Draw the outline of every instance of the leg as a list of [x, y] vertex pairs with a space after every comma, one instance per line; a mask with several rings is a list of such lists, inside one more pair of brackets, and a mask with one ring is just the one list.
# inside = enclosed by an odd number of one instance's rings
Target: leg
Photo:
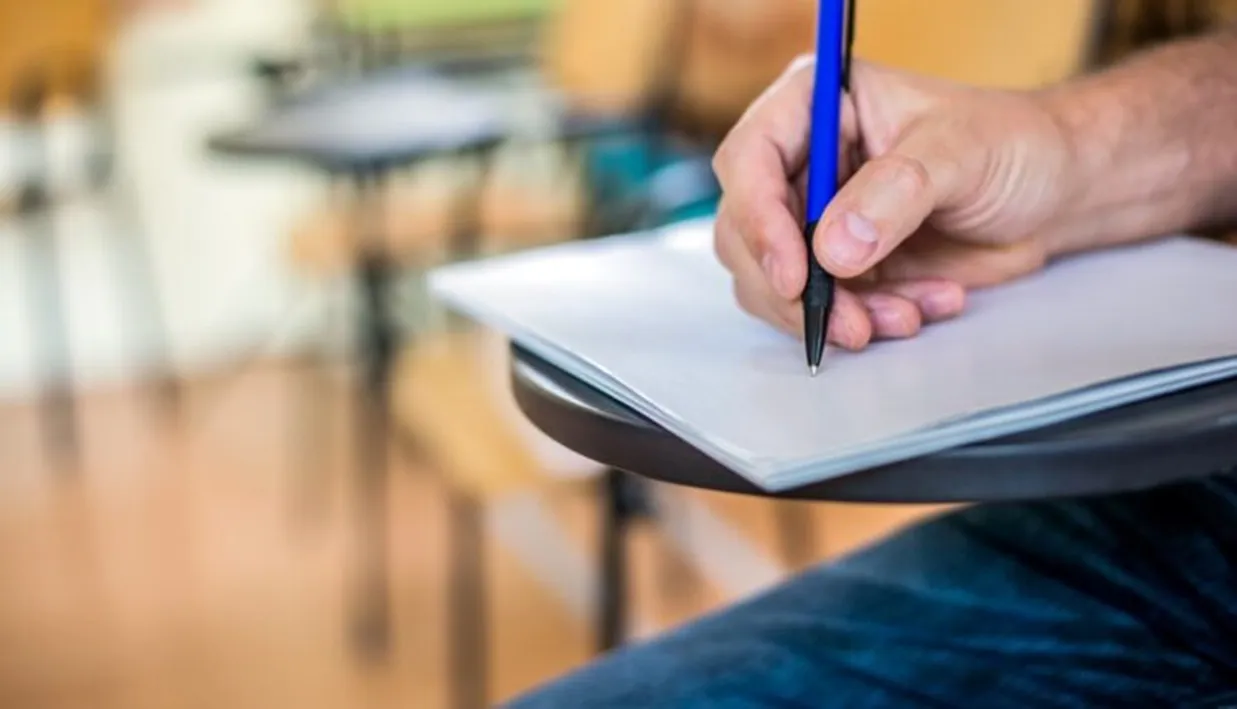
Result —
[[326, 514], [330, 503], [331, 445], [334, 420], [327, 361], [319, 351], [313, 351], [305, 354], [296, 364], [296, 370], [291, 378], [292, 422], [290, 439], [292, 490], [292, 515], [296, 523], [307, 527], [322, 520]]
[[[356, 619], [356, 639], [363, 654], [369, 657], [385, 657], [390, 642], [389, 563], [387, 542], [389, 413], [388, 400], [395, 338], [386, 303], [390, 266], [371, 223], [377, 220], [375, 214], [363, 214], [359, 224], [368, 243], [363, 245], [358, 274], [362, 291], [362, 374], [357, 435], [359, 469], [354, 472], [356, 488], [359, 558], [361, 564], [358, 615]], [[375, 206], [367, 199], [381, 189], [381, 181], [367, 175], [360, 178], [360, 210], [372, 210]]]
[[774, 509], [777, 524], [778, 540], [783, 561], [792, 569], [798, 569], [815, 560], [817, 552], [816, 537], [816, 526], [814, 522], [813, 513], [806, 503], [789, 502], [777, 504]]
[[29, 174], [25, 175], [18, 203], [18, 219], [28, 231], [23, 245], [26, 258], [23, 270], [28, 283], [36, 358], [49, 374], [50, 378], [40, 403], [49, 454], [57, 467], [75, 471], [79, 463], [79, 436], [73, 382], [66, 307], [64, 302], [61, 266], [51, 209], [50, 176], [47, 162], [46, 137], [42, 126], [46, 87], [38, 74], [32, 72], [19, 86], [11, 101], [15, 115], [19, 117], [23, 143], [14, 146], [14, 155], [28, 155]]
[[115, 231], [112, 252], [117, 287], [130, 317], [131, 328], [137, 333], [137, 340], [144, 345], [154, 373], [150, 386], [150, 393], [159, 413], [168, 420], [176, 420], [181, 412], [182, 393], [171, 350], [171, 343], [151, 248], [146, 231], [142, 228], [136, 197], [129, 192], [130, 187], [113, 186], [121, 193], [110, 197]]
[[457, 709], [484, 709], [488, 704], [488, 633], [485, 571], [486, 567], [483, 510], [479, 502], [464, 492], [453, 492], [450, 499], [453, 549], [451, 557], [450, 599], [451, 605], [450, 635], [452, 668], [453, 706]]
[[48, 450], [56, 465], [67, 470], [75, 470], [79, 462], [79, 437], [65, 306], [63, 299], [63, 282], [57, 244], [45, 198], [44, 185], [32, 184], [23, 188], [19, 206], [20, 218], [29, 229], [23, 248], [26, 254], [25, 276], [29, 285], [29, 297], [35, 340], [42, 346], [36, 350], [36, 357], [50, 377], [43, 392], [40, 404]]
[[1219, 478], [1142, 493], [1094, 499], [974, 507], [923, 523], [838, 562], [811, 571], [776, 589], [639, 646], [631, 646], [511, 704], [512, 709], [535, 709], [582, 706], [599, 709], [810, 707], [957, 707], [1222, 706], [1237, 694], [1237, 478]]
[[151, 361], [155, 373], [151, 385], [151, 394], [162, 415], [172, 420], [180, 413], [181, 389], [173, 361], [166, 317], [161, 303], [158, 279], [147, 230], [143, 228], [139, 199], [132, 181], [118, 180], [114, 170], [117, 138], [113, 107], [107, 99], [95, 66], [79, 67], [75, 93], [89, 112], [92, 125], [91, 152], [88, 161], [91, 188], [107, 192], [106, 197], [114, 238], [110, 251], [114, 259], [115, 284], [124, 307], [130, 316], [132, 326]]
[[600, 592], [597, 637], [600, 652], [605, 653], [617, 648], [624, 640], [627, 622], [627, 557], [625, 545], [626, 533], [630, 516], [630, 502], [624, 473], [615, 469], [608, 469], [602, 478], [602, 507], [600, 537], [601, 557]]

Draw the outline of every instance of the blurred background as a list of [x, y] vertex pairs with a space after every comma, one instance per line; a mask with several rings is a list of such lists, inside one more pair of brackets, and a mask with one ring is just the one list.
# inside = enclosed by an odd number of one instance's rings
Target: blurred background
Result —
[[[478, 707], [493, 704], [586, 662], [619, 640], [645, 638], [775, 584], [800, 568], [844, 552], [936, 509], [924, 507], [777, 503], [627, 481], [616, 495], [597, 466], [555, 445], [525, 421], [511, 398], [504, 342], [434, 307], [421, 286], [426, 269], [445, 262], [666, 225], [710, 215], [719, 199], [708, 158], [744, 109], [794, 56], [812, 49], [816, 0], [0, 0], [0, 528], [0, 707]], [[1029, 88], [1109, 63], [1138, 48], [1237, 18], [1237, 2], [1225, 0], [861, 0], [856, 52], [866, 58], [976, 84]], [[623, 519], [624, 573], [606, 575], [600, 547], [617, 508]]]

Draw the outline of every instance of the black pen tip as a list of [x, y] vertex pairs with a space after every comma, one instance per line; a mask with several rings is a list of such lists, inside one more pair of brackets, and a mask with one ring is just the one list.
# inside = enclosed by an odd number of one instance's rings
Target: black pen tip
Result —
[[805, 342], [808, 365], [813, 375], [819, 370], [824, 354], [826, 335], [829, 313], [829, 309], [825, 307], [807, 307], [805, 311]]

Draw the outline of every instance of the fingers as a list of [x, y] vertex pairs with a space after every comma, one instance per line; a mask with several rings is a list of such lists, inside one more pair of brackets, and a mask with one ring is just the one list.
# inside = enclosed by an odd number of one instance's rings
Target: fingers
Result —
[[862, 295], [861, 300], [868, 313], [874, 337], [882, 339], [899, 339], [913, 337], [919, 332], [923, 324], [922, 315], [917, 305], [909, 300], [892, 294], [877, 292]]
[[878, 290], [861, 293], [861, 297], [871, 319], [874, 339], [901, 339], [913, 337], [918, 334], [926, 324], [956, 317], [965, 309], [965, 290], [956, 283], [938, 279], [911, 282], [882, 284]]
[[[744, 311], [797, 338], [802, 338], [804, 331], [802, 303], [797, 295], [788, 297], [775, 292], [760, 266], [756, 262], [740, 238], [719, 221], [715, 247], [719, 258], [733, 276], [735, 299]], [[867, 346], [875, 334], [867, 305], [850, 291], [839, 288], [836, 294], [834, 307], [831, 315], [828, 334], [830, 344], [850, 350], [859, 350]]]
[[924, 128], [912, 130], [888, 152], [865, 163], [840, 190], [827, 209], [814, 245], [815, 253], [825, 268], [841, 278], [853, 278], [873, 268], [920, 228], [931, 214], [942, 204], [952, 200], [959, 184], [957, 166], [943, 131]]
[[791, 180], [802, 171], [808, 148], [812, 75], [808, 64], [795, 64], [758, 100], [754, 103], [717, 151], [712, 164], [723, 190], [723, 202], [717, 219], [743, 241], [752, 258], [760, 265], [774, 292], [785, 298], [799, 297], [806, 281], [807, 246], [802, 231], [799, 191]]
[[943, 279], [924, 279], [926, 280], [885, 283], [880, 286], [880, 291], [900, 297], [915, 305], [925, 323], [938, 322], [956, 317], [964, 311], [966, 303], [966, 290], [961, 284]]
[[1041, 269], [1045, 265], [1046, 253], [1040, 240], [1030, 239], [1004, 244], [976, 244], [953, 241], [934, 234], [925, 234], [923, 244], [917, 244], [914, 239], [881, 263], [879, 270], [882, 278], [897, 281], [937, 278], [955, 282], [969, 288], [980, 288], [1006, 282]]

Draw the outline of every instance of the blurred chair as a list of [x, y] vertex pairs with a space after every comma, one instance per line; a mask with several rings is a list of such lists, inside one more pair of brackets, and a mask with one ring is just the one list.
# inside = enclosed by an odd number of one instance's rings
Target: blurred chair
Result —
[[450, 608], [448, 619], [453, 706], [471, 709], [489, 706], [489, 625], [487, 615], [487, 537], [486, 512], [494, 505], [518, 496], [586, 494], [595, 489], [591, 463], [573, 467], [568, 477], [556, 477], [528, 436], [531, 425], [523, 421], [508, 391], [505, 342], [491, 333], [470, 331], [437, 336], [404, 351], [397, 366], [392, 404], [397, 430], [414, 440], [420, 454], [444, 477], [450, 502]]
[[1114, 62], [1140, 49], [1171, 39], [1198, 34], [1222, 24], [1237, 21], [1237, 3], [1233, 0], [1107, 0], [1106, 14], [1101, 28], [1096, 63], [1102, 65]]
[[[548, 239], [603, 234], [649, 226], [666, 217], [659, 190], [670, 187], [683, 212], [670, 215], [670, 219], [710, 210], [718, 194], [708, 162], [713, 148], [746, 107], [797, 53], [811, 49], [812, 22], [803, 23], [802, 0], [773, 0], [755, 5], [731, 0], [631, 0], [621, 3], [598, 0], [557, 0], [545, 23], [538, 65], [550, 98], [581, 114], [618, 117], [627, 120], [634, 130], [592, 138], [565, 139], [551, 128], [546, 140], [557, 144], [557, 175], [531, 180], [521, 171], [479, 173], [463, 166], [464, 179], [457, 190], [441, 190], [441, 180], [393, 180], [387, 203], [390, 215], [388, 241], [398, 254], [436, 251], [430, 241], [452, 232], [442, 224], [459, 215], [458, 204], [473, 204], [481, 210], [473, 218], [485, 252], [536, 244]], [[293, 253], [315, 255], [314, 272], [328, 266], [322, 256], [348, 261], [346, 217], [338, 206], [328, 206], [307, 215], [293, 233]], [[463, 16], [465, 7], [536, 5], [528, 0], [475, 0], [452, 11]], [[437, 17], [446, 11], [423, 8], [409, 13]], [[459, 197], [458, 190], [479, 190], [471, 201]], [[357, 2], [359, 7], [384, 1]]]
[[[118, 17], [108, 0], [0, 0], [0, 95], [6, 99], [2, 110], [13, 125], [12, 155], [25, 158], [17, 162], [15, 219], [25, 233], [23, 278], [28, 281], [31, 322], [39, 368], [51, 376], [42, 406], [52, 456], [73, 467], [78, 461], [78, 440], [63, 269], [58, 250], [60, 237], [50, 211], [77, 192], [96, 192], [111, 186], [114, 138], [105, 86], [107, 52]], [[111, 249], [118, 293], [134, 319], [130, 325], [152, 350], [159, 368], [154, 384], [165, 413], [171, 413], [179, 392], [172, 372], [156, 282], [142, 233], [134, 233], [134, 216], [119, 195], [107, 194], [105, 203], [113, 218], [115, 236]], [[48, 143], [48, 122], [68, 113], [86, 113], [95, 128], [83, 171], [87, 183], [64, 186], [53, 182]]]
[[[694, 16], [695, 0], [641, 0], [625, 3], [568, 0], [550, 26], [541, 65], [553, 96], [599, 122], [595, 133], [574, 123], [552, 127], [543, 144], [570, 156], [545, 181], [530, 182], [527, 170], [513, 169], [505, 180], [489, 147], [464, 162], [455, 159], [460, 150], [442, 156], [442, 162], [461, 164], [459, 184], [447, 189], [436, 164], [419, 183], [390, 180], [373, 201], [361, 205], [345, 194], [342, 206], [314, 214], [292, 235], [291, 250], [298, 266], [315, 278], [350, 271], [363, 255], [359, 225], [376, 222], [382, 226], [383, 269], [405, 266], [420, 267], [443, 260], [523, 247], [534, 243], [651, 226], [673, 219], [716, 198], [716, 187], [709, 164], [710, 144], [694, 148], [668, 138], [676, 120], [690, 113], [678, 92], [684, 56], [691, 56], [683, 32]], [[441, 442], [463, 435], [491, 467], [485, 478], [534, 489], [558, 487], [544, 475], [531, 476], [528, 459], [512, 452], [512, 429], [484, 414], [488, 403], [459, 394], [456, 387], [485, 378], [484, 362], [456, 353], [459, 362], [443, 361], [444, 335], [420, 332], [403, 347], [400, 366], [391, 379], [394, 391], [379, 397], [393, 402], [397, 426], [421, 450], [434, 451], [457, 503], [453, 517], [463, 539], [477, 539], [473, 509], [490, 495], [488, 485], [478, 485], [475, 469], [452, 453], [461, 447]], [[380, 455], [368, 455], [357, 478], [363, 539], [362, 602], [355, 620], [366, 652], [381, 652], [386, 645], [384, 503]], [[626, 519], [640, 512], [619, 476], [611, 476], [602, 487], [609, 539], [616, 540]], [[600, 57], [638, 63], [608, 74], [586, 92], [554, 79], [577, 65], [590, 65]], [[621, 641], [621, 592], [608, 590], [598, 641], [605, 647]], [[600, 147], [611, 151], [601, 163], [620, 164], [618, 186], [599, 197], [596, 162], [583, 157]], [[784, 61], [770, 63], [770, 81], [795, 52], [786, 46]], [[322, 415], [321, 407], [301, 405], [307, 416]], [[485, 643], [468, 634], [463, 645], [473, 647]], [[391, 346], [384, 336], [376, 346], [379, 351]], [[473, 403], [462, 408], [449, 403], [461, 399]], [[613, 122], [629, 126], [616, 134]], [[479, 563], [466, 553], [461, 563]], [[627, 94], [622, 103], [612, 101], [621, 92]], [[578, 44], [587, 32], [594, 41]], [[605, 218], [595, 209], [604, 202]], [[369, 351], [367, 361], [382, 356]], [[618, 552], [620, 539], [608, 547]]]
[[1097, 37], [1107, 0], [938, 0], [928, 3], [915, 0], [859, 0], [855, 52], [861, 58], [960, 82], [984, 86], [1023, 88], [1043, 85], [1071, 76], [1090, 64], [1097, 49]]

